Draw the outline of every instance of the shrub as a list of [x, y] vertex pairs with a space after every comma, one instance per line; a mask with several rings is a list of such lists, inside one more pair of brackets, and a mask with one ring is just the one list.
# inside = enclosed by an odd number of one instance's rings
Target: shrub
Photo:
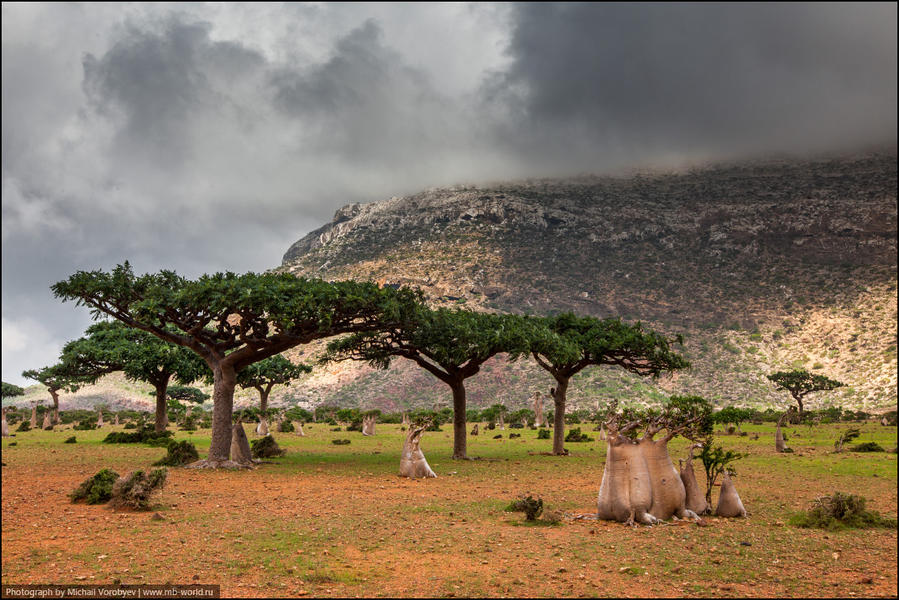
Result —
[[503, 436], [502, 434], [498, 434], [494, 436], [493, 439], [498, 439], [503, 438]]
[[71, 436], [64, 441], [64, 443], [68, 444], [72, 444], [77, 443], [76, 436]]
[[526, 520], [533, 521], [543, 512], [543, 500], [540, 498], [535, 499], [530, 495], [525, 496], [523, 495], [511, 503], [505, 510], [508, 512], [525, 512]]
[[270, 434], [260, 439], [251, 440], [251, 452], [253, 458], [266, 458], [282, 456], [286, 454], [286, 450], [280, 448], [274, 439]]
[[350, 425], [346, 427], [346, 431], [350, 432], [351, 431], [356, 431], [361, 432], [362, 430], [362, 421], [360, 420], [355, 420], [357, 421], [352, 421]]
[[486, 429], [493, 430], [495, 430], [496, 426], [496, 423], [494, 422], [490, 422], [486, 425]]
[[23, 420], [19, 425], [16, 430], [18, 432], [26, 432], [31, 430], [30, 425], [28, 421]]
[[332, 444], [339, 445], [347, 445], [351, 443], [352, 442], [348, 439], [335, 439], [331, 441]]
[[84, 419], [86, 420], [79, 421], [76, 425], [73, 426], [73, 430], [84, 431], [93, 430], [97, 428], [95, 420]]
[[538, 431], [537, 439], [550, 439], [551, 437], [549, 429], [541, 428]]
[[565, 442], [587, 442], [594, 440], [581, 432], [580, 428], [573, 428], [568, 431], [565, 437]]
[[146, 473], [142, 470], [138, 470], [116, 480], [112, 487], [112, 495], [110, 499], [110, 506], [117, 507], [125, 507], [140, 510], [149, 510], [149, 498], [152, 493], [162, 488], [167, 476], [167, 469], [163, 468], [154, 469]]
[[199, 455], [193, 443], [186, 441], [178, 442], [174, 440], [169, 440], [167, 447], [167, 455], [153, 464], [156, 466], [179, 466], [199, 460]]
[[113, 485], [119, 477], [118, 473], [109, 469], [103, 469], [80, 484], [69, 496], [73, 503], [85, 499], [87, 504], [94, 504], [105, 503], [111, 498]]
[[130, 429], [137, 429], [137, 424], [133, 422], [126, 422], [123, 428], [127, 430]]
[[558, 524], [562, 521], [563, 515], [561, 511], [555, 510], [545, 510], [542, 516], [542, 520], [550, 524], [554, 525]]
[[160, 432], [156, 432], [153, 426], [146, 426], [134, 432], [110, 432], [102, 441], [102, 443], [145, 443], [154, 446], [160, 446], [164, 447], [168, 445], [169, 439], [173, 434], [172, 432], [167, 430]]
[[509, 435], [509, 439], [518, 438], [522, 437], [521, 436], [521, 434], [517, 433], [510, 433]]
[[850, 449], [854, 452], [885, 452], [884, 448], [875, 442], [866, 442], [855, 445]]
[[510, 429], [522, 429], [526, 426], [519, 422], [514, 422], [516, 423], [511, 423], [509, 426]]
[[884, 517], [875, 511], [866, 510], [866, 499], [860, 496], [838, 492], [830, 496], [823, 496], [816, 499], [809, 511], [797, 513], [788, 520], [790, 524], [798, 527], [809, 528], [820, 528], [832, 530], [851, 528], [897, 528], [897, 520]]
[[283, 420], [280, 424], [278, 431], [282, 433], [289, 433], [295, 431], [295, 427], [292, 422], [293, 421], [287, 420]]

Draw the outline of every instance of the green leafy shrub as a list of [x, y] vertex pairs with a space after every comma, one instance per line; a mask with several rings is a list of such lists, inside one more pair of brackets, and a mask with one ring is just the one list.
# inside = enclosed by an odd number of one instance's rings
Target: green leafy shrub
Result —
[[146, 473], [142, 470], [138, 470], [116, 480], [112, 487], [112, 494], [109, 501], [110, 506], [118, 508], [123, 507], [139, 510], [149, 510], [149, 497], [156, 491], [162, 488], [167, 477], [167, 469], [163, 467], [154, 469]]
[[76, 436], [71, 436], [64, 441], [64, 443], [68, 444], [72, 444], [77, 443]]
[[551, 437], [549, 429], [541, 428], [538, 431], [537, 439], [550, 439]]
[[534, 521], [543, 511], [543, 500], [539, 497], [535, 499], [530, 495], [525, 496], [523, 495], [511, 503], [505, 510], [508, 512], [524, 512], [528, 521]]
[[855, 445], [850, 449], [854, 452], [885, 452], [884, 448], [875, 442], [866, 442]]
[[789, 519], [789, 524], [804, 528], [821, 528], [831, 530], [835, 530], [851, 528], [897, 528], [897, 521], [881, 515], [875, 511], [866, 510], [866, 499], [857, 495], [836, 492], [832, 495], [819, 497], [814, 501], [810, 510], [798, 513]]
[[181, 441], [169, 440], [167, 447], [167, 455], [153, 464], [156, 466], [179, 466], [199, 460], [199, 454], [194, 444], [188, 441]]
[[118, 473], [109, 469], [103, 469], [80, 484], [69, 496], [73, 503], [81, 500], [85, 500], [87, 504], [94, 504], [105, 503], [111, 498], [113, 485], [119, 477]]
[[362, 432], [362, 420], [351, 421], [351, 424], [346, 427], [346, 431], [350, 432], [351, 431], [355, 431]]
[[278, 431], [282, 433], [289, 433], [295, 431], [295, 427], [292, 422], [293, 421], [287, 420], [283, 420], [280, 424]]
[[161, 432], [156, 432], [154, 427], [150, 426], [146, 426], [134, 432], [110, 432], [102, 441], [102, 443], [145, 443], [154, 446], [166, 447], [170, 438], [174, 435], [171, 431], [165, 430]]
[[73, 430], [80, 431], [84, 431], [93, 430], [97, 428], [96, 422], [92, 420], [82, 420], [73, 426]]
[[573, 428], [568, 431], [565, 437], [565, 442], [589, 442], [594, 439], [581, 432], [580, 428]]
[[133, 429], [137, 429], [137, 424], [133, 422], [129, 422], [125, 423], [123, 428], [127, 430]]
[[339, 445], [347, 445], [351, 443], [352, 442], [348, 439], [335, 439], [331, 441], [332, 444]]
[[30, 431], [31, 428], [29, 422], [23, 420], [19, 425], [16, 430], [18, 432], [25, 432]]
[[272, 435], [267, 435], [260, 439], [251, 440], [251, 452], [253, 458], [264, 458], [279, 457], [286, 454], [286, 450], [280, 448], [274, 439]]

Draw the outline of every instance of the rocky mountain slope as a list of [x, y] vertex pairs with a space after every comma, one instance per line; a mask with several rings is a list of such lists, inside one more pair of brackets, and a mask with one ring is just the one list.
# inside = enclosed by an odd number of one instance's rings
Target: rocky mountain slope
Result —
[[[642, 321], [666, 333], [682, 333], [694, 369], [657, 382], [603, 368], [589, 369], [575, 377], [569, 396], [575, 406], [590, 407], [609, 400], [640, 401], [678, 392], [704, 395], [718, 404], [763, 406], [787, 404], [788, 395], [775, 391], [765, 374], [799, 365], [844, 381], [847, 388], [811, 396], [810, 408], [832, 404], [849, 408], [884, 409], [896, 406], [897, 282], [897, 156], [893, 149], [886, 153], [805, 161], [789, 160], [727, 164], [683, 172], [645, 173], [627, 177], [587, 177], [563, 180], [535, 180], [426, 190], [415, 195], [341, 208], [330, 222], [290, 246], [278, 270], [330, 280], [352, 278], [420, 287], [434, 305], [465, 306], [473, 309], [544, 314], [563, 310]], [[353, 362], [318, 369], [293, 385], [273, 391], [273, 402], [375, 407], [387, 410], [450, 404], [447, 387], [417, 367], [400, 360], [386, 372]], [[498, 356], [467, 384], [473, 407], [502, 402], [511, 407], [523, 406], [535, 390], [548, 391], [551, 379], [531, 361], [509, 364]], [[146, 389], [114, 379], [63, 398], [63, 406], [104, 401], [114, 406], [152, 401]], [[321, 343], [288, 352], [291, 359], [308, 360], [322, 347]], [[238, 392], [237, 405], [255, 403], [255, 392]], [[30, 388], [28, 399], [40, 397], [40, 388]]]

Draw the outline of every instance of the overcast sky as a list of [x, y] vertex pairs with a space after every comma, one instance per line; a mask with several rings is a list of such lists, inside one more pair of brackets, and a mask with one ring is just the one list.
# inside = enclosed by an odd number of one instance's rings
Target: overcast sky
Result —
[[53, 364], [64, 341], [78, 337], [90, 322], [87, 310], [54, 300], [48, 286], [79, 270], [108, 269], [128, 259], [139, 273], [168, 268], [189, 276], [218, 271], [263, 271], [278, 265], [286, 249], [348, 202], [369, 202], [433, 186], [655, 166], [665, 167], [768, 154], [834, 152], [897, 143], [897, 4], [710, 5], [592, 4], [145, 4], [2, 3], [2, 380], [23, 385], [22, 370]]

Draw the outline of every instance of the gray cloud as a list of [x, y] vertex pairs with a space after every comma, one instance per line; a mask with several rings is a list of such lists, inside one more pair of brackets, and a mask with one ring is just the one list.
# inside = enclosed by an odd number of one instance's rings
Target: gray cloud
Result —
[[48, 286], [79, 269], [107, 269], [128, 258], [139, 272], [171, 268], [189, 276], [223, 270], [263, 270], [277, 265], [290, 244], [317, 227], [344, 203], [372, 201], [433, 186], [767, 152], [834, 150], [869, 142], [896, 142], [896, 5], [713, 5], [299, 4], [2, 4], [2, 84], [3, 380], [17, 382], [22, 369], [50, 364], [64, 341], [79, 336], [88, 322], [87, 312], [53, 300]]
[[611, 163], [649, 162], [672, 155], [693, 158], [717, 157], [766, 152], [805, 152], [896, 142], [896, 4], [663, 4], [560, 3], [516, 5], [513, 15], [513, 32], [508, 51], [512, 64], [484, 86], [485, 103], [515, 108], [501, 124], [498, 135], [510, 148], [538, 164], [556, 167], [574, 162], [578, 168], [600, 168]]

